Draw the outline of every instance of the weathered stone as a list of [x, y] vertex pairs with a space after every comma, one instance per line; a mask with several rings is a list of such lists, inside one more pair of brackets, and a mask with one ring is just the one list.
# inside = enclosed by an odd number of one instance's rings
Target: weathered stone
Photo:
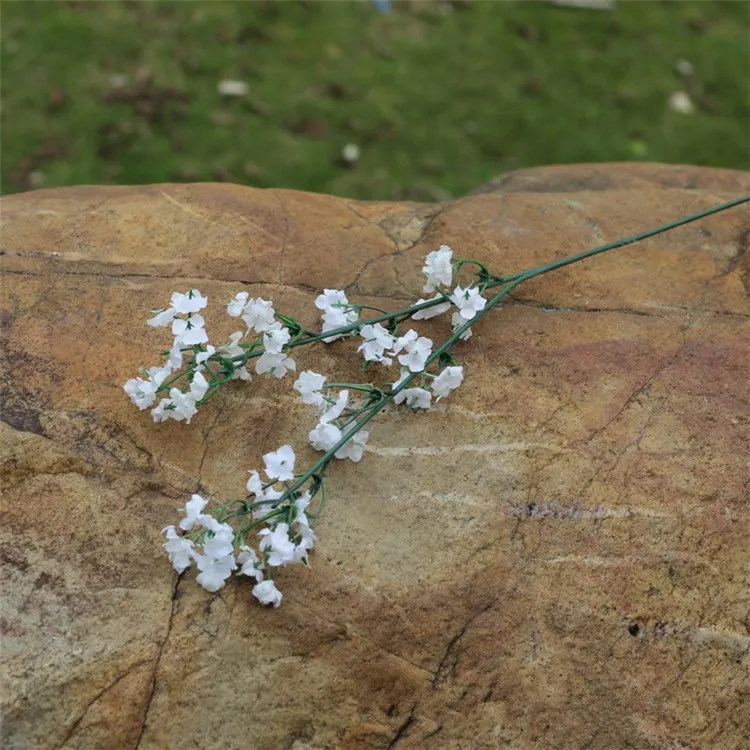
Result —
[[[172, 290], [196, 286], [209, 297], [208, 326], [217, 339], [234, 329], [218, 304], [244, 288], [315, 326], [314, 295], [324, 287], [345, 287], [352, 298], [393, 308], [420, 296], [422, 256], [443, 242], [501, 272], [521, 269], [675, 219], [750, 191], [748, 174], [678, 166], [557, 167], [514, 174], [501, 192], [464, 198], [443, 206], [357, 202], [284, 190], [262, 191], [227, 185], [69, 188], [3, 199], [4, 341], [2, 467], [3, 484], [3, 731], [5, 748], [188, 748], [319, 750], [323, 748], [747, 748], [750, 735], [750, 557], [750, 335], [750, 210], [740, 207], [518, 287], [514, 300], [482, 321], [456, 355], [466, 365], [467, 381], [452, 397], [423, 415], [391, 410], [374, 421], [366, 460], [333, 466], [312, 569], [284, 570], [278, 578], [285, 597], [281, 610], [265, 610], [252, 601], [249, 582], [234, 582], [215, 596], [171, 574], [159, 532], [194, 490], [222, 499], [241, 495], [247, 468], [261, 466], [261, 454], [291, 440], [301, 457], [313, 414], [294, 399], [290, 380], [228, 387], [189, 424], [155, 424], [128, 401], [120, 386], [140, 365], [156, 363], [169, 335], [144, 325], [149, 309], [165, 305]], [[297, 364], [346, 379], [363, 377], [350, 342], [300, 353]], [[431, 320], [421, 327], [438, 340], [446, 324]], [[594, 192], [581, 170], [602, 176]]]

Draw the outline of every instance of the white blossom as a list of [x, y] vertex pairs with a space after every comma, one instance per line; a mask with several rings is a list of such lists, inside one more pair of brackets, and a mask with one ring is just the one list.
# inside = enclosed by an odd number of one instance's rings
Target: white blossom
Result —
[[309, 434], [309, 439], [312, 446], [315, 450], [324, 451], [330, 450], [342, 437], [340, 429], [333, 424], [319, 422], [315, 428]]
[[369, 437], [369, 432], [361, 429], [334, 454], [336, 458], [341, 459], [348, 458], [354, 462], [359, 462], [363, 456], [365, 443]]
[[243, 545], [239, 554], [237, 557], [237, 561], [241, 567], [240, 572], [245, 575], [255, 578], [259, 584], [263, 579], [262, 561], [258, 557], [254, 550], [247, 546]]
[[227, 304], [227, 314], [233, 317], [240, 317], [242, 314], [247, 303], [249, 296], [247, 292], [240, 292], [236, 294], [234, 299]]
[[[451, 305], [450, 301], [445, 301], [437, 305], [417, 311], [410, 317], [414, 320], [424, 320], [432, 318], [442, 314], [450, 309]], [[429, 300], [424, 299], [420, 299], [414, 304], [418, 305], [428, 301], [442, 299], [441, 295], [437, 295]]]
[[213, 593], [221, 589], [225, 583], [237, 566], [233, 555], [230, 554], [220, 558], [216, 558], [208, 555], [197, 555], [196, 560], [197, 566], [200, 571], [199, 575], [196, 577], [196, 581], [206, 590]]
[[196, 314], [187, 319], [177, 318], [172, 321], [172, 332], [175, 337], [175, 345], [189, 346], [208, 342], [208, 336], [205, 330], [205, 322], [203, 318], [200, 314]]
[[272, 479], [277, 479], [281, 481], [289, 481], [294, 479], [294, 466], [296, 457], [294, 451], [290, 445], [284, 445], [276, 451], [264, 455], [263, 458], [265, 465], [265, 473]]
[[209, 385], [205, 377], [202, 372], [196, 371], [193, 376], [190, 387], [190, 395], [196, 402], [201, 400], [205, 395], [209, 388]]
[[219, 351], [223, 352], [230, 358], [243, 355], [245, 351], [242, 347], [239, 346], [239, 342], [243, 337], [243, 333], [240, 331], [236, 331], [230, 335], [230, 342], [219, 347]]
[[289, 537], [289, 527], [287, 523], [279, 523], [274, 529], [264, 528], [258, 533], [261, 538], [260, 547], [261, 552], [267, 553], [267, 564], [273, 567], [284, 565], [294, 560], [294, 555], [295, 545]]
[[329, 406], [319, 419], [322, 424], [326, 424], [338, 419], [346, 408], [349, 396], [349, 391], [346, 389], [340, 391], [334, 404]]
[[197, 369], [200, 370], [205, 369], [205, 365], [203, 363], [209, 359], [216, 351], [215, 347], [209, 344], [208, 344], [205, 352], [199, 352], [195, 355], [195, 359], [198, 366]]
[[421, 408], [422, 409], [429, 409], [431, 403], [432, 393], [422, 388], [416, 387], [414, 388], [408, 388], [401, 391], [394, 397], [394, 403], [399, 404], [406, 401], [407, 406], [413, 409]]
[[243, 309], [241, 317], [247, 326], [248, 330], [252, 329], [259, 333], [265, 332], [273, 325], [275, 313], [272, 302], [259, 298], [255, 299], [250, 299]]
[[269, 372], [278, 379], [283, 378], [287, 372], [296, 370], [296, 364], [294, 360], [282, 353], [278, 353], [264, 352], [256, 363], [256, 374], [264, 374]]
[[147, 321], [147, 325], [154, 327], [160, 327], [168, 325], [175, 319], [176, 312], [172, 307], [161, 311], [154, 310], [155, 316]]
[[190, 393], [185, 394], [178, 389], [173, 387], [170, 391], [169, 397], [161, 400], [157, 407], [153, 408], [151, 413], [155, 422], [162, 422], [171, 419], [178, 421], [186, 421], [188, 424], [197, 412], [195, 399]]
[[323, 293], [317, 297], [314, 304], [320, 310], [325, 311], [333, 307], [348, 306], [349, 302], [344, 291], [343, 290], [325, 289]]
[[198, 289], [193, 289], [184, 294], [176, 292], [171, 295], [171, 306], [178, 314], [185, 314], [196, 313], [207, 306], [208, 299], [202, 296]]
[[459, 387], [463, 380], [463, 367], [459, 366], [448, 366], [432, 381], [431, 387], [434, 394], [439, 398], [447, 396], [452, 391]]
[[[356, 309], [350, 309], [350, 304], [343, 290], [324, 289], [324, 293], [316, 297], [315, 304], [323, 313], [323, 322], [322, 333], [332, 330], [354, 324], [358, 321], [359, 315]], [[341, 337], [341, 335], [322, 338], [324, 342], [329, 343]]]
[[451, 263], [452, 255], [452, 251], [450, 247], [446, 245], [441, 245], [439, 250], [431, 252], [426, 256], [425, 263], [422, 270], [426, 278], [427, 282], [423, 290], [428, 293], [433, 291], [441, 285], [450, 286], [452, 279], [453, 268]]
[[415, 330], [411, 329], [403, 336], [397, 339], [393, 350], [393, 354], [398, 354], [403, 349], [404, 353], [399, 355], [398, 359], [401, 364], [409, 368], [410, 372], [417, 372], [422, 371], [431, 352], [432, 345], [433, 341], [425, 337], [419, 337]]
[[129, 380], [124, 384], [124, 389], [134, 403], [142, 410], [148, 408], [154, 402], [158, 388], [161, 384], [171, 372], [171, 369], [167, 367], [151, 367], [148, 372], [148, 380], [139, 377]]
[[277, 354], [281, 352], [283, 348], [289, 341], [291, 337], [288, 329], [278, 322], [274, 322], [265, 332], [263, 338], [263, 343], [265, 352]]
[[164, 547], [169, 556], [170, 562], [177, 573], [181, 573], [191, 565], [191, 560], [195, 555], [193, 548], [193, 542], [178, 535], [174, 526], [167, 526], [161, 532], [166, 534], [167, 541]]
[[[452, 327], [454, 332], [460, 327], [466, 323], [466, 321], [459, 312], [455, 312], [452, 314], [451, 321]], [[459, 337], [460, 340], [466, 340], [472, 336], [472, 332], [471, 327], [468, 327]]]
[[293, 385], [294, 389], [298, 391], [304, 403], [314, 405], [320, 407], [324, 405], [325, 401], [321, 391], [325, 383], [326, 377], [309, 370], [301, 373]]
[[204, 515], [199, 518], [199, 522], [208, 528], [211, 533], [204, 541], [204, 554], [212, 558], [221, 559], [233, 554], [234, 542], [234, 532], [231, 526], [226, 523], [220, 523], [216, 519], [209, 515]]
[[394, 344], [396, 339], [380, 323], [364, 325], [359, 333], [365, 341], [359, 347], [357, 351], [363, 351], [363, 355], [366, 361], [376, 361], [387, 365], [391, 364], [392, 360], [384, 355], [385, 350], [391, 348]]
[[199, 521], [199, 519], [207, 503], [207, 501], [197, 494], [193, 494], [190, 501], [187, 502], [185, 507], [186, 517], [180, 521], [180, 528], [187, 531], [191, 530], [194, 524]]
[[277, 589], [273, 580], [269, 579], [255, 585], [252, 590], [252, 594], [262, 604], [267, 605], [271, 604], [275, 607], [279, 607], [283, 596], [281, 592]]
[[248, 479], [246, 485], [247, 492], [256, 496], [256, 499], [262, 499], [263, 493], [263, 484], [259, 474], [256, 470], [249, 470], [250, 477]]
[[476, 313], [484, 309], [486, 305], [486, 300], [480, 295], [479, 290], [475, 287], [464, 289], [458, 285], [449, 299], [459, 308], [460, 316], [466, 320], [470, 320], [475, 317]]

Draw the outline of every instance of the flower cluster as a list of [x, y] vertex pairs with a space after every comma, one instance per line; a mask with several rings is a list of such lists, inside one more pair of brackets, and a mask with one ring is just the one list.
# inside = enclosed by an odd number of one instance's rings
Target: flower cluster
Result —
[[[272, 569], [292, 563], [306, 563], [315, 540], [307, 509], [318, 493], [323, 493], [325, 472], [332, 459], [362, 460], [370, 433], [363, 426], [390, 401], [416, 409], [429, 409], [434, 400], [445, 398], [463, 382], [463, 368], [455, 363], [449, 350], [458, 339], [470, 335], [469, 323], [486, 305], [479, 283], [451, 290], [456, 263], [448, 246], [427, 254], [424, 267], [425, 291], [437, 293], [403, 310], [380, 315], [369, 320], [360, 318], [366, 306], [351, 303], [342, 290], [326, 289], [314, 301], [323, 319], [320, 333], [307, 332], [295, 319], [276, 313], [272, 302], [240, 292], [226, 304], [229, 317], [242, 319], [247, 330], [232, 333], [227, 343], [217, 346], [210, 344], [201, 313], [208, 301], [198, 290], [172, 294], [170, 308], [156, 312], [148, 322], [151, 326], [171, 326], [174, 338], [166, 364], [141, 371], [141, 376], [128, 381], [123, 388], [140, 409], [149, 408], [163, 394], [151, 413], [157, 423], [169, 419], [189, 421], [218, 388], [231, 380], [251, 380], [248, 364], [255, 358], [254, 374], [269, 374], [278, 379], [297, 369], [290, 350], [303, 344], [358, 337], [358, 350], [366, 365], [399, 366], [399, 377], [382, 385], [329, 382], [326, 376], [307, 369], [292, 384], [302, 402], [315, 408], [318, 416], [307, 437], [313, 449], [324, 454], [309, 470], [296, 475], [294, 471], [296, 456], [289, 444], [263, 456], [267, 482], [253, 469], [246, 484], [247, 497], [219, 507], [213, 514], [205, 511], [207, 501], [197, 494], [187, 503], [178, 529], [167, 525], [165, 548], [176, 571], [182, 573], [195, 563], [198, 583], [211, 592], [220, 589], [235, 571], [255, 579], [253, 593], [260, 602], [278, 606], [283, 596], [274, 583]], [[453, 309], [453, 336], [440, 347], [414, 329], [398, 330], [408, 320], [428, 320]], [[255, 549], [245, 542], [250, 531], [258, 531]]]
[[[257, 471], [250, 471], [246, 492], [254, 499], [243, 503], [250, 518], [247, 528], [236, 532], [230, 524], [204, 512], [207, 501], [195, 493], [184, 509], [185, 517], [179, 522], [180, 534], [172, 524], [161, 531], [166, 535], [165, 549], [175, 570], [181, 574], [195, 562], [198, 570], [197, 582], [208, 591], [215, 592], [223, 587], [235, 570], [257, 581], [251, 592], [263, 604], [281, 605], [282, 595], [273, 581], [271, 569], [297, 562], [307, 563], [307, 557], [316, 540], [306, 513], [310, 500], [309, 493], [297, 493], [291, 502], [285, 502], [285, 492], [274, 489], [275, 483], [291, 481], [294, 477], [295, 454], [291, 446], [287, 445], [264, 456], [265, 473], [271, 481], [264, 484]], [[245, 543], [245, 534], [262, 523], [263, 527], [258, 532], [259, 543], [256, 550]], [[224, 508], [222, 516], [236, 515]]]

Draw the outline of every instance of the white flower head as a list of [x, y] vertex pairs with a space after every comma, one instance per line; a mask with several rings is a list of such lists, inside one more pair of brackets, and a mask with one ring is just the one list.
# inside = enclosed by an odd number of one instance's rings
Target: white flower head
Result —
[[369, 432], [361, 429], [334, 454], [336, 458], [341, 459], [348, 458], [354, 462], [359, 462], [363, 456], [365, 444], [369, 437]]
[[289, 341], [291, 337], [288, 329], [278, 322], [275, 322], [266, 329], [263, 338], [263, 344], [264, 348], [267, 353], [280, 354], [283, 348]]
[[463, 380], [463, 367], [459, 366], [449, 366], [442, 370], [440, 374], [432, 381], [431, 388], [436, 397], [441, 398], [446, 397], [451, 392], [460, 386]]
[[[452, 326], [454, 332], [460, 327], [464, 325], [467, 322], [465, 318], [463, 318], [460, 312], [452, 312], [451, 322]], [[460, 340], [466, 340], [472, 336], [472, 331], [470, 326], [459, 336]]]
[[426, 278], [427, 282], [424, 288], [424, 292], [428, 293], [433, 291], [440, 286], [450, 286], [452, 282], [452, 278], [453, 270], [451, 261], [452, 259], [452, 251], [450, 247], [446, 245], [441, 245], [439, 249], [430, 253], [426, 256], [425, 263], [422, 270]]
[[413, 409], [429, 409], [431, 403], [432, 393], [422, 388], [416, 387], [414, 388], [407, 388], [397, 394], [394, 399], [395, 404], [400, 404], [405, 401], [408, 406]]
[[459, 308], [460, 316], [466, 320], [470, 320], [475, 317], [476, 313], [484, 309], [486, 305], [486, 300], [480, 295], [479, 290], [475, 287], [464, 289], [458, 285], [449, 299]]
[[263, 458], [265, 465], [265, 473], [272, 479], [277, 479], [281, 481], [290, 481], [294, 479], [294, 466], [296, 457], [294, 451], [290, 445], [284, 445], [276, 451], [264, 455]]
[[359, 347], [357, 351], [363, 351], [363, 355], [366, 361], [376, 361], [387, 365], [391, 364], [392, 360], [384, 355], [385, 350], [393, 347], [396, 340], [380, 323], [364, 325], [359, 333], [365, 341]]
[[171, 298], [171, 306], [178, 314], [187, 314], [196, 313], [207, 306], [208, 298], [201, 296], [200, 292], [196, 289], [191, 289], [185, 294], [174, 292]]
[[269, 579], [261, 582], [255, 585], [252, 590], [252, 594], [261, 604], [268, 605], [272, 605], [278, 608], [283, 597], [282, 593], [276, 588], [274, 581]]
[[241, 318], [246, 323], [248, 330], [254, 330], [259, 333], [267, 331], [274, 323], [275, 312], [272, 302], [258, 298], [256, 299], [250, 299], [248, 303], [244, 306]]
[[403, 336], [397, 339], [393, 351], [393, 355], [397, 354], [403, 350], [404, 354], [399, 354], [398, 359], [401, 364], [407, 367], [412, 372], [419, 372], [423, 370], [427, 359], [431, 353], [432, 347], [432, 340], [425, 337], [419, 337], [415, 330], [411, 329]]
[[289, 537], [289, 527], [287, 523], [278, 523], [274, 529], [263, 528], [259, 533], [261, 540], [259, 549], [267, 555], [267, 564], [273, 567], [284, 565], [294, 561], [294, 555], [295, 545]]
[[237, 566], [234, 555], [230, 554], [223, 557], [218, 558], [207, 555], [196, 555], [197, 566], [200, 572], [196, 580], [203, 588], [212, 593], [220, 590]]
[[186, 421], [188, 424], [197, 412], [195, 399], [190, 393], [186, 394], [174, 387], [170, 391], [169, 398], [163, 398], [157, 406], [151, 412], [155, 422], [162, 422], [171, 419], [178, 421]]
[[191, 346], [202, 343], [208, 342], [208, 336], [205, 330], [205, 322], [203, 318], [200, 314], [196, 314], [187, 319], [177, 318], [172, 321], [172, 332], [175, 337], [175, 345], [186, 346]]
[[167, 526], [161, 532], [166, 534], [167, 541], [164, 546], [165, 551], [167, 552], [171, 563], [176, 572], [181, 573], [191, 565], [191, 559], [195, 557], [193, 546], [193, 542], [178, 535], [174, 526]]
[[248, 300], [248, 292], [240, 292], [236, 294], [234, 299], [227, 304], [227, 312], [230, 317], [241, 317]]
[[346, 307], [350, 304], [344, 291], [332, 289], [325, 289], [323, 294], [319, 295], [316, 299], [314, 304], [320, 310], [325, 311], [335, 307]]
[[230, 358], [243, 355], [245, 351], [242, 347], [239, 346], [239, 342], [243, 337], [243, 333], [240, 331], [236, 331], [230, 335], [230, 339], [228, 343], [219, 347], [219, 351], [223, 352]]
[[349, 392], [346, 388], [340, 391], [334, 404], [329, 406], [320, 418], [320, 423], [325, 424], [329, 423], [337, 419], [343, 412], [348, 404]]
[[[450, 309], [451, 304], [448, 300], [428, 308], [425, 308], [414, 313], [411, 317], [414, 320], [424, 320], [432, 318], [442, 314]], [[428, 301], [443, 299], [439, 294], [429, 300], [424, 299], [420, 299], [414, 304], [418, 305]]]
[[177, 312], [171, 307], [166, 310], [157, 311], [159, 310], [152, 311], [156, 316], [147, 321], [147, 325], [154, 327], [160, 327], [168, 325], [174, 320], [176, 313]]
[[310, 432], [308, 437], [313, 448], [320, 451], [328, 451], [341, 439], [342, 435], [341, 430], [335, 425], [331, 423], [327, 423], [319, 422], [315, 428]]
[[283, 378], [287, 372], [296, 370], [296, 364], [294, 360], [283, 353], [264, 352], [256, 363], [256, 373], [261, 374], [270, 373], [278, 379]]
[[191, 530], [194, 524], [199, 521], [199, 519], [207, 503], [207, 501], [197, 494], [193, 494], [190, 501], [187, 502], [185, 508], [186, 517], [180, 521], [180, 528], [187, 531]]
[[211, 535], [206, 537], [203, 546], [205, 555], [217, 559], [223, 559], [233, 554], [234, 544], [234, 532], [231, 526], [225, 523], [220, 523], [210, 515], [205, 515], [198, 519], [205, 526], [211, 530]]
[[321, 391], [325, 383], [326, 377], [309, 370], [301, 373], [293, 385], [294, 389], [298, 391], [304, 403], [314, 405], [320, 407], [324, 405], [325, 401]]
[[247, 546], [243, 545], [239, 554], [237, 557], [237, 561], [241, 567], [240, 573], [255, 578], [259, 584], [264, 578], [262, 566], [262, 562], [257, 555], [254, 550]]

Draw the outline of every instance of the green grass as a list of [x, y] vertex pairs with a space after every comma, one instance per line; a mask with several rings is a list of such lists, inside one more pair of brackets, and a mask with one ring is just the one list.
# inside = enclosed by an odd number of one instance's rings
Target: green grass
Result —
[[[264, 187], [277, 186], [327, 192], [356, 198], [435, 200], [460, 195], [503, 171], [540, 164], [633, 159], [750, 168], [748, 2], [715, 2], [620, 1], [615, 11], [580, 10], [530, 2], [396, 2], [394, 12], [380, 15], [369, 2], [225, 2], [217, 0], [158, 2], [22, 2], [2, 2], [2, 192], [75, 184], [226, 180]], [[215, 88], [222, 78], [247, 81], [251, 93], [242, 99], [223, 100]], [[679, 89], [689, 93], [697, 109], [688, 115], [670, 111], [667, 98]], [[349, 142], [361, 147], [360, 160], [350, 169], [340, 161], [341, 149]], [[686, 77], [674, 69], [680, 58], [692, 62], [694, 73]], [[114, 74], [127, 77], [125, 89], [112, 89]]]

